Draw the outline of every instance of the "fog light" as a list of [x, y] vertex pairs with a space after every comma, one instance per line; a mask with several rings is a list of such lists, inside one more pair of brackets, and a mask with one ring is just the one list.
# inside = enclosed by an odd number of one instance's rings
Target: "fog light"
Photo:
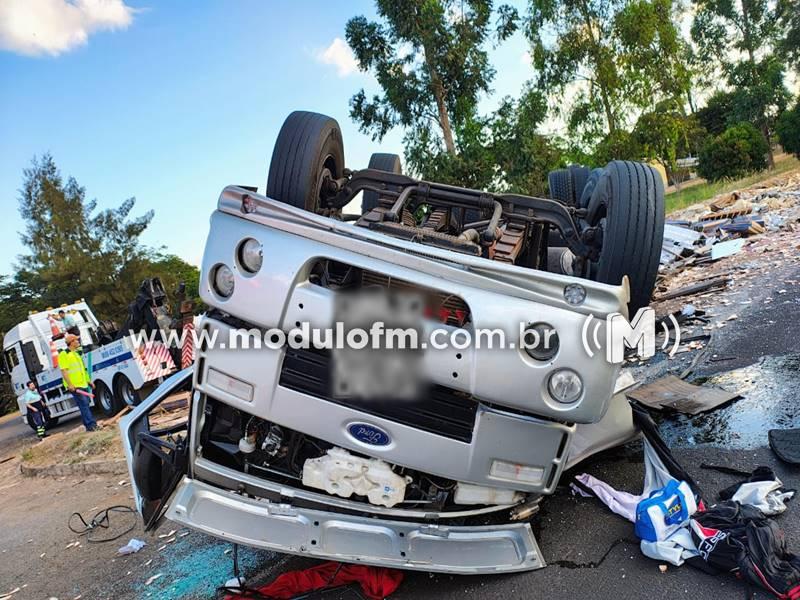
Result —
[[240, 263], [243, 269], [250, 273], [255, 273], [259, 271], [262, 265], [263, 259], [263, 247], [256, 239], [248, 238], [240, 244], [238, 255]]
[[548, 389], [550, 394], [556, 401], [566, 404], [572, 403], [578, 400], [581, 396], [583, 392], [583, 385], [580, 376], [574, 371], [570, 369], [560, 369], [553, 372], [550, 376], [548, 382]]
[[547, 323], [539, 323], [529, 324], [525, 329], [521, 337], [521, 346], [530, 357], [539, 361], [549, 361], [553, 359], [558, 352], [560, 340], [556, 330]]
[[576, 306], [582, 304], [585, 300], [587, 294], [585, 289], [582, 285], [573, 283], [566, 286], [563, 293], [566, 300], [570, 305]]
[[543, 480], [545, 471], [544, 468], [539, 467], [507, 462], [498, 460], [494, 460], [491, 465], [490, 470], [490, 477], [497, 479], [522, 482], [533, 484], [540, 484]]
[[222, 297], [227, 298], [231, 296], [234, 290], [234, 276], [232, 271], [227, 265], [221, 264], [216, 267], [212, 272], [212, 276], [213, 286], [217, 294]]

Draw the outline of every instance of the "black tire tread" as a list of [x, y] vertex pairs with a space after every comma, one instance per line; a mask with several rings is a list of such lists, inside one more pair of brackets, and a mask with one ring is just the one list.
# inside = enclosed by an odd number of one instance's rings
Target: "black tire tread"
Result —
[[568, 204], [574, 203], [574, 195], [572, 187], [572, 179], [568, 169], [559, 169], [550, 172], [548, 176], [549, 194], [551, 199], [559, 201]]
[[338, 123], [330, 117], [316, 113], [304, 111], [295, 111], [286, 118], [275, 143], [268, 173], [266, 196], [305, 210], [313, 210], [314, 197], [309, 194], [311, 186], [317, 182], [317, 160], [331, 136], [337, 147], [341, 164], [337, 164], [337, 170], [343, 170], [344, 166], [343, 146]]
[[[402, 174], [402, 163], [399, 155], [390, 153], [373, 153], [370, 158], [367, 168], [399, 174]], [[362, 203], [361, 214], [368, 212], [378, 205], [379, 195], [377, 192], [367, 191], [363, 191], [362, 196]]]
[[608, 194], [606, 221], [602, 249], [597, 271], [596, 279], [602, 282], [619, 285], [626, 274], [629, 278], [631, 294], [629, 305], [630, 316], [634, 315], [638, 309], [648, 305], [656, 279], [663, 237], [664, 219], [664, 196], [663, 183], [657, 172], [648, 165], [627, 161], [615, 161], [606, 166], [603, 184], [599, 184], [595, 191]]
[[570, 174], [572, 193], [572, 204], [578, 205], [581, 196], [590, 176], [591, 171], [586, 167], [573, 165], [568, 168]]

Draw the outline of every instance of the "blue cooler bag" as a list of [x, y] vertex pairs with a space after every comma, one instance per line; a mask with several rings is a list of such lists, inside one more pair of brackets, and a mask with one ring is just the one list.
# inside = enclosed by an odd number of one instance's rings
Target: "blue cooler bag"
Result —
[[666, 486], [651, 493], [649, 497], [639, 502], [636, 511], [635, 533], [640, 539], [653, 542], [665, 540], [685, 523], [697, 510], [696, 502], [692, 490], [686, 482], [679, 482], [673, 479], [668, 482]]

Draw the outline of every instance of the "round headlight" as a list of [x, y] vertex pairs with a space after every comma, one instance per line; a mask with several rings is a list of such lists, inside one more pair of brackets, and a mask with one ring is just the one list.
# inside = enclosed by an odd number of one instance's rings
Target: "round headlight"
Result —
[[262, 265], [263, 259], [263, 247], [256, 239], [248, 238], [241, 243], [239, 249], [239, 261], [244, 269], [251, 273], [255, 273], [259, 271]]
[[580, 376], [574, 371], [570, 369], [560, 369], [553, 372], [550, 376], [548, 382], [548, 390], [553, 399], [561, 403], [566, 404], [572, 403], [578, 400], [581, 396], [583, 392], [583, 385]]
[[564, 289], [564, 297], [569, 304], [575, 306], [581, 305], [585, 301], [586, 295], [586, 290], [582, 285], [573, 283], [574, 284], [568, 284]]
[[558, 352], [560, 342], [559, 337], [555, 329], [551, 326], [545, 323], [535, 323], [527, 326], [523, 333], [521, 343], [522, 347], [529, 356], [534, 359], [540, 361], [549, 361], [553, 359]]
[[212, 282], [216, 293], [222, 297], [227, 298], [231, 296], [234, 290], [234, 276], [232, 271], [227, 265], [221, 264], [214, 269], [212, 273]]

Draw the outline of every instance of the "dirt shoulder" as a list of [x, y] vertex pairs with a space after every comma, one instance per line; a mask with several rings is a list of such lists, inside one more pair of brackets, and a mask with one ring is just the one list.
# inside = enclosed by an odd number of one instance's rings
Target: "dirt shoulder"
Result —
[[22, 462], [27, 466], [39, 467], [54, 464], [69, 465], [92, 461], [106, 461], [124, 458], [124, 454], [119, 436], [119, 431], [117, 427], [107, 427], [93, 432], [79, 431], [60, 432], [49, 436], [40, 442], [36, 442], [21, 451]]

